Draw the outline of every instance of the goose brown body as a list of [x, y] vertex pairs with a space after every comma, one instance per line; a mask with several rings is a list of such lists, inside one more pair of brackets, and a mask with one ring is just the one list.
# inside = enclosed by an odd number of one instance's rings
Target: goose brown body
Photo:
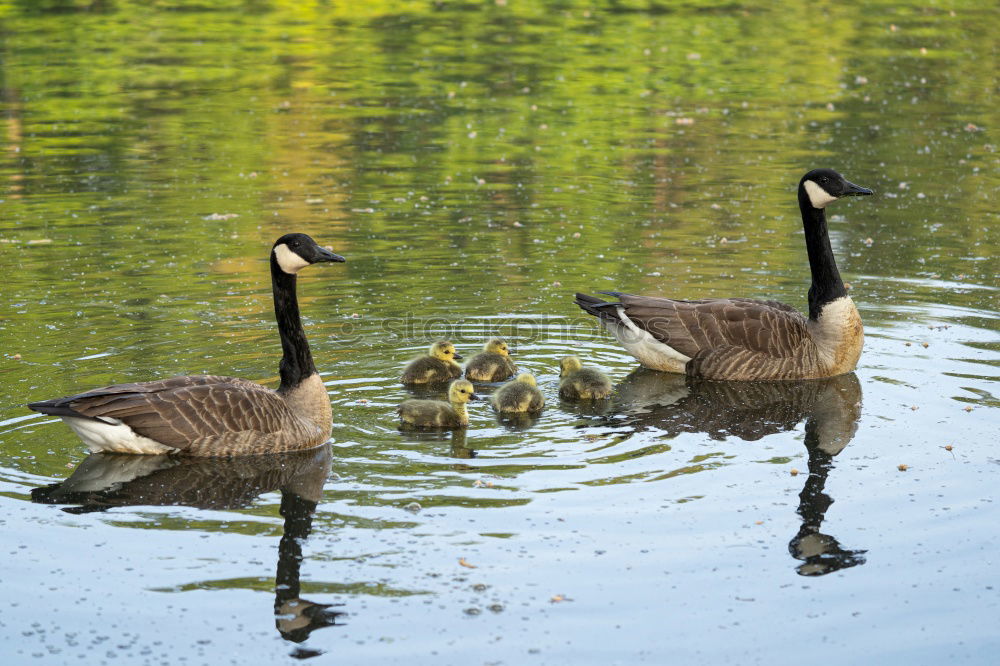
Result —
[[[75, 396], [32, 404], [32, 410], [67, 417], [67, 424], [84, 439], [98, 437], [91, 422], [119, 422], [135, 433], [144, 453], [179, 453], [195, 456], [253, 455], [307, 449], [320, 445], [328, 439], [332, 422], [330, 401], [319, 375], [314, 374], [292, 390], [284, 394], [250, 381], [232, 377], [206, 375], [177, 377], [158, 381], [108, 386]], [[108, 438], [99, 451], [138, 454], [133, 443]]]
[[[645, 367], [710, 379], [749, 380], [803, 379], [835, 376], [853, 370], [860, 356], [864, 339], [862, 322], [853, 301], [847, 296], [823, 309], [817, 321], [810, 320], [791, 307], [779, 302], [738, 298], [686, 301], [612, 293], [618, 299], [631, 323], [677, 353], [676, 357], [665, 356], [637, 336], [637, 342], [626, 346]], [[610, 322], [611, 326], [622, 330], [619, 337], [629, 339], [631, 331], [623, 324]], [[581, 294], [579, 299], [588, 305], [591, 297]]]
[[271, 268], [276, 317], [284, 353], [280, 365], [281, 383], [277, 391], [241, 378], [211, 375], [184, 376], [148, 382], [113, 385], [67, 397], [30, 403], [31, 410], [61, 417], [93, 451], [144, 454], [172, 453], [195, 456], [252, 455], [310, 449], [328, 440], [332, 425], [332, 412], [328, 394], [316, 370], [301, 324], [295, 292], [295, 272], [314, 262], [345, 261], [303, 234], [288, 234], [279, 238], [271, 252]]
[[594, 315], [644, 367], [711, 379], [754, 380], [809, 379], [834, 376], [854, 370], [861, 353], [864, 338], [861, 318], [842, 281], [832, 253], [824, 211], [825, 206], [841, 197], [871, 194], [871, 190], [850, 183], [830, 169], [817, 169], [805, 174], [799, 184], [798, 196], [813, 283], [809, 290], [809, 317], [780, 302], [741, 298], [682, 300], [601, 291], [618, 299], [615, 303], [584, 294], [576, 294], [576, 303], [587, 312]]

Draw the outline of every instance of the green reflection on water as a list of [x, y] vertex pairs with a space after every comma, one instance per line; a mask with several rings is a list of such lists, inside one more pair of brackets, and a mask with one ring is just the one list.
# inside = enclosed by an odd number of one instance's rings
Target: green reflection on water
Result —
[[[0, 457], [0, 496], [20, 510], [32, 488], [65, 478], [85, 458], [78, 440], [59, 422], [28, 415], [23, 403], [110, 383], [214, 371], [276, 384], [278, 348], [265, 253], [278, 234], [307, 231], [348, 258], [348, 264], [303, 275], [298, 289], [308, 332], [335, 407], [333, 470], [312, 523], [304, 592], [372, 599], [434, 594], [439, 608], [398, 617], [355, 604], [359, 635], [401, 637], [424, 619], [451, 628], [451, 608], [467, 608], [464, 556], [534, 630], [498, 625], [519, 646], [550, 646], [558, 628], [526, 603], [549, 600], [567, 570], [581, 614], [632, 633], [669, 605], [702, 645], [752, 645], [775, 633], [752, 622], [780, 606], [792, 621], [827, 613], [820, 636], [800, 623], [804, 641], [847, 635], [861, 652], [891, 636], [937, 657], [927, 636], [907, 635], [915, 614], [947, 621], [946, 595], [976, 614], [989, 610], [973, 580], [989, 581], [988, 497], [994, 460], [974, 445], [995, 439], [998, 285], [996, 53], [998, 10], [982, 2], [783, 3], [631, 0], [495, 2], [224, 0], [0, 0]], [[778, 392], [771, 403], [745, 395], [755, 428], [736, 428], [743, 405], [713, 396], [631, 412], [616, 404], [590, 410], [557, 401], [557, 359], [570, 350], [606, 368], [618, 383], [636, 365], [571, 304], [572, 291], [612, 289], [687, 297], [745, 295], [805, 306], [808, 272], [793, 187], [803, 171], [830, 165], [878, 195], [830, 209], [833, 248], [867, 325], [868, 345], [849, 400]], [[13, 598], [66, 609], [58, 622], [75, 642], [73, 608], [121, 607], [126, 616], [102, 616], [125, 633], [142, 591], [275, 590], [269, 557], [229, 566], [246, 549], [294, 543], [271, 491], [210, 513], [180, 506], [149, 511], [121, 505], [91, 516], [39, 511], [9, 529], [30, 536], [45, 564], [29, 567], [11, 552]], [[422, 437], [397, 433], [392, 408], [410, 394], [395, 383], [401, 365], [444, 332], [470, 352], [495, 330], [509, 337], [520, 365], [536, 374], [550, 406], [527, 431], [499, 425], [487, 404], [474, 407], [468, 433]], [[750, 545], [726, 532], [726, 517], [744, 508], [768, 524], [792, 520], [822, 537], [818, 552], [788, 543], [794, 563], [822, 556], [855, 570], [835, 583], [843, 598], [775, 595], [773, 570], [721, 544]], [[73, 544], [51, 543], [68, 524], [78, 541], [95, 532], [121, 562], [143, 562], [142, 541], [181, 551], [168, 568], [89, 572]], [[761, 601], [748, 616], [715, 599], [747, 633], [716, 642], [719, 625], [695, 605], [728, 579]], [[867, 644], [839, 619], [870, 598], [893, 599], [907, 614], [871, 607], [887, 623]], [[229, 608], [213, 617], [214, 638], [261, 646], [260, 633]], [[832, 498], [838, 498], [827, 529], [874, 553], [867, 581], [857, 574], [860, 559], [821, 531]], [[978, 477], [934, 467], [943, 430]], [[921, 492], [948, 493], [950, 529], [929, 525]], [[8, 621], [16, 650], [47, 616], [18, 612]], [[941, 627], [965, 645], [993, 645], [965, 621]], [[77, 600], [51, 594], [90, 577], [107, 586]], [[639, 632], [614, 637], [617, 660], [650, 640]], [[154, 637], [202, 635], [180, 625], [151, 625]], [[766, 543], [780, 561], [792, 529]], [[572, 648], [588, 650], [596, 640], [580, 633]], [[779, 468], [797, 461], [803, 473], [794, 479]], [[336, 653], [350, 663], [355, 636]], [[645, 621], [627, 622], [635, 598]], [[975, 523], [961, 508], [983, 504]], [[186, 654], [171, 640], [167, 662]], [[897, 474], [900, 459], [917, 474]]]
[[[484, 497], [467, 487], [484, 465], [510, 489], [537, 492], [573, 487], [559, 473], [669, 454], [674, 447], [632, 434], [616, 435], [603, 458], [582, 460], [566, 451], [595, 442], [606, 415], [551, 402], [534, 435], [497, 428], [487, 407], [474, 413], [469, 438], [400, 438], [391, 408], [407, 394], [394, 385], [399, 366], [444, 330], [470, 351], [493, 329], [509, 334], [520, 363], [551, 387], [557, 358], [572, 344], [621, 376], [632, 366], [570, 302], [571, 291], [609, 288], [686, 297], [741, 294], [804, 305], [807, 270], [792, 188], [803, 170], [829, 164], [879, 193], [872, 200], [843, 203], [830, 214], [835, 251], [874, 340], [912, 334], [917, 323], [995, 331], [998, 305], [997, 157], [989, 131], [996, 123], [992, 61], [998, 13], [977, 3], [868, 5], [687, 2], [430, 3], [169, 2], [54, 0], [44, 3], [0, 2], [4, 150], [0, 155], [0, 267], [6, 283], [0, 305], [2, 419], [23, 416], [23, 402], [103, 384], [214, 371], [274, 383], [278, 353], [264, 253], [278, 233], [307, 231], [349, 258], [345, 266], [304, 276], [299, 290], [310, 336], [337, 409], [338, 475], [331, 497], [370, 506], [393, 506], [415, 494], [425, 506], [517, 506], [526, 497]], [[35, 419], [5, 433], [4, 466], [59, 479], [80, 453], [69, 432]], [[979, 340], [958, 340], [982, 372], [952, 372], [970, 383], [954, 401], [996, 406], [988, 389], [996, 344]], [[713, 469], [725, 463], [681, 451], [675, 464], [580, 481], [601, 486]], [[909, 379], [880, 372], [879, 382], [910, 387]], [[515, 482], [530, 470], [540, 479], [523, 487]], [[940, 327], [926, 333], [932, 344], [949, 333]]]

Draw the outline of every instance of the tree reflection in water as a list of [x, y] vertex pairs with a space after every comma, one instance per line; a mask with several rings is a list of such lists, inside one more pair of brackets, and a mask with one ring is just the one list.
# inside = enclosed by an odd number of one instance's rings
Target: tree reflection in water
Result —
[[[261, 493], [281, 491], [280, 513], [284, 520], [283, 533], [279, 546], [274, 603], [276, 627], [284, 639], [297, 643], [303, 643], [315, 629], [336, 625], [343, 612], [331, 610], [331, 605], [311, 602], [300, 597], [300, 568], [302, 560], [302, 543], [311, 532], [313, 515], [321, 496], [331, 465], [331, 446], [326, 445], [307, 451], [236, 458], [194, 458], [96, 453], [86, 457], [66, 481], [31, 490], [32, 500], [39, 503], [76, 505], [62, 509], [71, 513], [103, 511], [116, 507], [149, 506], [186, 506], [216, 510], [234, 510], [248, 507]], [[319, 655], [319, 651], [300, 646], [291, 654], [298, 659]]]
[[804, 419], [809, 473], [799, 497], [797, 512], [803, 523], [789, 544], [789, 553], [802, 563], [796, 569], [801, 576], [816, 576], [863, 564], [865, 550], [844, 549], [835, 538], [821, 531], [822, 522], [833, 500], [824, 490], [828, 475], [833, 468], [833, 458], [845, 448], [856, 432], [861, 410], [862, 387], [854, 373], [820, 380], [773, 382], [725, 382], [701, 380], [638, 368], [617, 386], [617, 412], [626, 414], [625, 423], [635, 428], [661, 430], [672, 436], [684, 433], [702, 433], [716, 440], [734, 437], [754, 442], [769, 435], [792, 430]]

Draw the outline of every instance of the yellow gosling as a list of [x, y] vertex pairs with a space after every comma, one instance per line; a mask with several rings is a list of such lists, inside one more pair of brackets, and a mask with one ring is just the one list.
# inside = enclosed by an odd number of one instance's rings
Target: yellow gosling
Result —
[[406, 366], [401, 377], [401, 382], [405, 384], [423, 384], [448, 382], [462, 375], [462, 367], [454, 361], [462, 359], [451, 342], [446, 340], [439, 340], [430, 347], [428, 355], [422, 356], [415, 359]]
[[609, 397], [612, 391], [612, 384], [609, 378], [601, 371], [591, 368], [583, 367], [580, 359], [574, 356], [567, 356], [560, 360], [560, 383], [559, 392], [560, 398], [568, 400], [578, 400], [601, 399]]
[[476, 399], [473, 385], [465, 380], [456, 380], [450, 385], [448, 393], [448, 402], [432, 400], [423, 400], [413, 399], [404, 401], [397, 409], [402, 425], [420, 428], [456, 429], [468, 427], [468, 417], [466, 405], [470, 400]]
[[498, 412], [507, 413], [531, 413], [541, 411], [545, 403], [544, 397], [538, 388], [534, 376], [527, 373], [517, 375], [516, 379], [501, 386], [492, 397], [493, 406]]
[[498, 337], [492, 337], [484, 344], [484, 351], [472, 357], [467, 364], [465, 370], [466, 378], [473, 381], [490, 382], [498, 382], [511, 378], [517, 371], [517, 367], [510, 358], [508, 345], [504, 340]]

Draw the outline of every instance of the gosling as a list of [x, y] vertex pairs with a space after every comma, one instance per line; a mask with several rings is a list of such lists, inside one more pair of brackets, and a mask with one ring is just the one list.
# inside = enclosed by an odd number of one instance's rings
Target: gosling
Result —
[[451, 383], [448, 393], [448, 402], [432, 400], [413, 399], [404, 401], [397, 409], [401, 421], [401, 425], [422, 428], [459, 429], [467, 427], [469, 422], [466, 404], [471, 400], [476, 399], [473, 385], [465, 380], [457, 380]]
[[518, 369], [509, 356], [509, 349], [507, 343], [499, 337], [492, 337], [484, 344], [484, 351], [472, 357], [467, 364], [465, 370], [466, 378], [473, 381], [490, 382], [497, 382], [506, 380], [513, 376]]
[[439, 340], [430, 347], [428, 355], [422, 356], [415, 359], [406, 366], [400, 379], [403, 384], [423, 384], [448, 382], [462, 375], [462, 367], [454, 361], [462, 359], [451, 342], [446, 340]]
[[601, 371], [591, 368], [583, 367], [581, 361], [576, 356], [568, 356], [561, 359], [560, 364], [560, 378], [559, 397], [568, 400], [576, 400], [603, 399], [609, 397], [612, 391], [612, 385], [610, 379]]
[[497, 411], [503, 413], [535, 413], [541, 411], [544, 406], [545, 401], [544, 397], [538, 388], [534, 376], [527, 373], [517, 375], [516, 379], [501, 386], [492, 396], [492, 404]]

